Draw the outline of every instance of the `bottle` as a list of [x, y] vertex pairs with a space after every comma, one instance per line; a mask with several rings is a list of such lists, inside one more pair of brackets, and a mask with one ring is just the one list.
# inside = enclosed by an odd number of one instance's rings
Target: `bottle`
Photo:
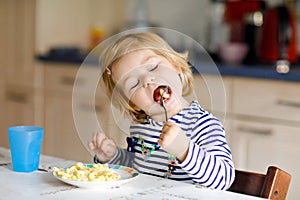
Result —
[[90, 37], [90, 48], [92, 49], [98, 45], [99, 43], [103, 41], [104, 37], [104, 30], [102, 28], [95, 26], [91, 28]]

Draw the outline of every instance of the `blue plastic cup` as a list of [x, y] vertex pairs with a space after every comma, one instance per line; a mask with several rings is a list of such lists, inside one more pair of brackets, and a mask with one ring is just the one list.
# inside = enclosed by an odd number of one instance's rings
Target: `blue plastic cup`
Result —
[[14, 126], [9, 128], [8, 129], [9, 140], [12, 162], [12, 167], [13, 171], [20, 172], [32, 172], [38, 169], [39, 165], [40, 158], [40, 154], [42, 143], [44, 133], [44, 129], [40, 127], [36, 126]]

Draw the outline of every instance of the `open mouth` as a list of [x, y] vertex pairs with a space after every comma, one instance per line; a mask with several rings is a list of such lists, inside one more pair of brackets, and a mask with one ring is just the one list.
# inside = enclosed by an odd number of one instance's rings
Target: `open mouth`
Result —
[[171, 96], [172, 95], [172, 91], [171, 88], [165, 85], [162, 85], [158, 87], [154, 90], [153, 97], [154, 101], [158, 103], [160, 103], [162, 98], [164, 101], [164, 102], [168, 100]]

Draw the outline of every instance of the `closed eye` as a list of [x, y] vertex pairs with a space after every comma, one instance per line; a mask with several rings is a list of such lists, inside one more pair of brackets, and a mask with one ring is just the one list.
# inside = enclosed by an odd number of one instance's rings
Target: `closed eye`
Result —
[[138, 86], [140, 81], [139, 80], [136, 82], [137, 83], [133, 85], [130, 89], [131, 90]]
[[159, 64], [156, 65], [152, 68], [148, 71], [155, 71], [159, 66]]

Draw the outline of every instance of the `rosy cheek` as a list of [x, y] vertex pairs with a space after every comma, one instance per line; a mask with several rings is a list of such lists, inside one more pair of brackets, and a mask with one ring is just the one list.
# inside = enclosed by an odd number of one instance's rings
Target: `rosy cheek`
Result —
[[130, 99], [134, 104], [142, 109], [146, 109], [147, 105], [147, 98], [146, 96], [139, 92], [137, 92], [133, 94]]
[[138, 92], [134, 92], [129, 98], [134, 104], [139, 104], [140, 102], [140, 96]]

